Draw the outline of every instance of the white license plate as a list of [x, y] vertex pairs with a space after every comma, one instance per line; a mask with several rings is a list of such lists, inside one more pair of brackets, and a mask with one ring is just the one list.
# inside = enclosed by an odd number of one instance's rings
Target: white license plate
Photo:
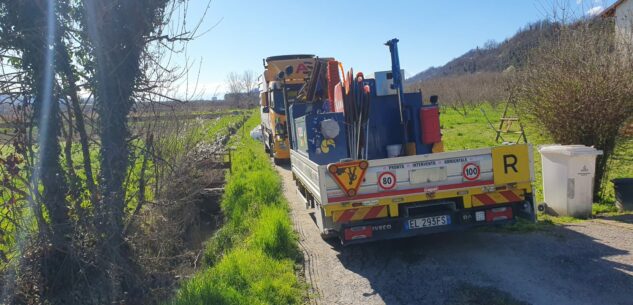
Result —
[[416, 229], [428, 227], [442, 226], [450, 224], [450, 215], [443, 215], [439, 216], [435, 216], [415, 219], [408, 220], [408, 229]]

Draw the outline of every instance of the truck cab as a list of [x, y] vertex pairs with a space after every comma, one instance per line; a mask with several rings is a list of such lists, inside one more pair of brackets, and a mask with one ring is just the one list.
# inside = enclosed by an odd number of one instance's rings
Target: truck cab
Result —
[[285, 55], [268, 57], [263, 60], [265, 71], [260, 77], [260, 102], [261, 130], [264, 141], [265, 149], [273, 159], [276, 164], [286, 163], [290, 161], [290, 138], [287, 117], [287, 107], [286, 103], [292, 103], [297, 97], [299, 91], [309, 77], [312, 71], [316, 57], [313, 55]]

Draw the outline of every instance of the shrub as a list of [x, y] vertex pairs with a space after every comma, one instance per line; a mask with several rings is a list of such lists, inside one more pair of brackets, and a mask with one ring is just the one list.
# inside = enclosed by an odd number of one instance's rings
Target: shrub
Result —
[[[541, 42], [538, 47], [531, 52], [527, 65], [517, 72], [513, 88], [516, 94], [520, 111], [541, 125], [551, 136], [553, 140], [561, 144], [581, 144], [601, 149], [605, 154], [597, 159], [595, 184], [599, 187], [606, 172], [607, 160], [614, 150], [619, 130], [628, 118], [633, 115], [633, 61], [619, 48], [615, 48], [613, 23], [609, 20], [592, 20], [560, 25], [557, 35]], [[596, 196], [601, 188], [596, 187]]]

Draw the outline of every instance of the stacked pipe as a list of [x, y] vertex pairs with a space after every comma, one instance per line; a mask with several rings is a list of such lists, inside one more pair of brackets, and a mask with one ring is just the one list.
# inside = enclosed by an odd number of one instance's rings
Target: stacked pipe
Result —
[[348, 140], [348, 147], [351, 159], [363, 159], [367, 157], [368, 120], [369, 116], [370, 101], [371, 95], [369, 86], [364, 84], [364, 77], [362, 73], [358, 73], [355, 77], [352, 69], [347, 74], [347, 80], [345, 83], [345, 88], [343, 95], [344, 109]]
[[324, 93], [320, 91], [324, 88], [327, 88], [327, 80], [328, 66], [324, 66], [324, 61], [317, 58], [314, 64], [314, 67], [307, 81], [301, 89], [298, 95], [299, 99], [307, 101], [314, 101], [323, 98]]

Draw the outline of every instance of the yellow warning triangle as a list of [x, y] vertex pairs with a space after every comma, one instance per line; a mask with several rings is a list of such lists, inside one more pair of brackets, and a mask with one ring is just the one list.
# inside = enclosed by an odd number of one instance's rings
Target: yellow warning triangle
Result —
[[345, 193], [349, 197], [355, 196], [363, 180], [366, 170], [368, 167], [368, 162], [364, 160], [357, 160], [359, 161], [354, 161], [332, 164], [328, 165], [328, 171], [334, 180]]

